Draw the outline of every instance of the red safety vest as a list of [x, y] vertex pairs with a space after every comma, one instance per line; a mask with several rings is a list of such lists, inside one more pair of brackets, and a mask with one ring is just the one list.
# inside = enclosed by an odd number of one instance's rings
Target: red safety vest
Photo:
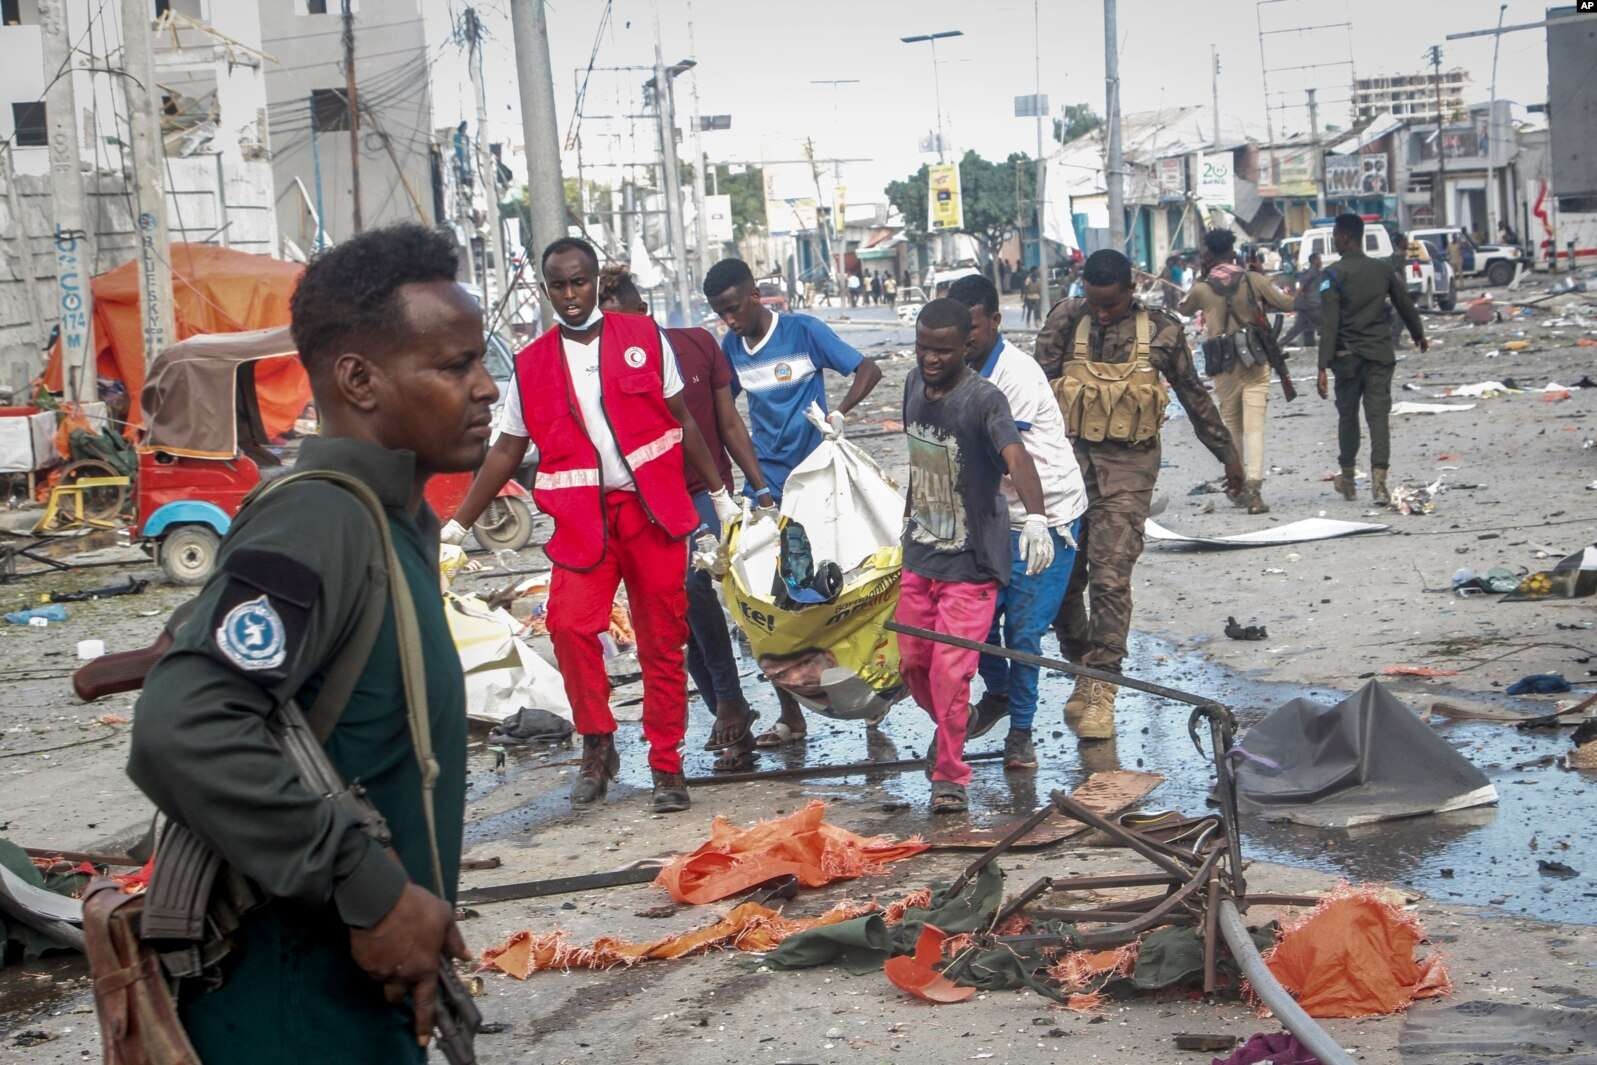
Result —
[[[553, 563], [578, 572], [593, 569], [604, 559], [607, 526], [603, 509], [603, 486], [598, 454], [581, 417], [557, 326], [538, 337], [516, 356], [516, 376], [525, 424], [539, 457], [533, 492], [535, 504], [555, 521], [555, 532], [544, 549]], [[685, 485], [681, 427], [663, 397], [662, 349], [658, 327], [649, 317], [606, 312], [604, 316], [599, 348], [601, 407], [643, 505], [652, 520], [674, 538], [685, 537], [701, 524]]]

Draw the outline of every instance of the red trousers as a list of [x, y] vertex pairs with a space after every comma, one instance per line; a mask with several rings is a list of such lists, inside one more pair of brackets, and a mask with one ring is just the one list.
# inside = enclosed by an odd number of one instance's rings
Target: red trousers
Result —
[[650, 746], [649, 765], [662, 772], [681, 772], [681, 745], [686, 729], [687, 705], [684, 648], [688, 635], [685, 582], [688, 548], [652, 522], [634, 491], [608, 492], [603, 501], [608, 537], [604, 557], [598, 566], [585, 573], [554, 567], [546, 621], [578, 734], [586, 735], [611, 734], [617, 727], [609, 706], [610, 688], [598, 635], [608, 630], [618, 584], [626, 587], [643, 681], [642, 731]]

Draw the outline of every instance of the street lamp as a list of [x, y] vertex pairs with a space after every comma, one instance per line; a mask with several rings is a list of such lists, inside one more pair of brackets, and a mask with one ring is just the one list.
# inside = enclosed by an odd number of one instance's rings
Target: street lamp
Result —
[[904, 36], [900, 38], [902, 43], [919, 43], [924, 42], [930, 44], [934, 77], [934, 95], [937, 112], [937, 145], [940, 162], [946, 161], [943, 130], [943, 118], [940, 101], [940, 81], [937, 67], [936, 48], [936, 40], [964, 36], [961, 30], [952, 30], [920, 35]]
[[[834, 278], [842, 279], [845, 271], [846, 249], [844, 245], [844, 225], [842, 217], [842, 208], [837, 199], [837, 189], [841, 181], [841, 159], [833, 158], [833, 176], [834, 190], [832, 206], [832, 226], [836, 239], [832, 241]], [[838, 89], [843, 85], [860, 85], [860, 79], [844, 78], [829, 79], [811, 79], [810, 83], [814, 85], [829, 85], [832, 89], [834, 115], [832, 128], [835, 132], [839, 127]], [[817, 176], [817, 203], [821, 195]], [[812, 174], [816, 172], [812, 158]]]

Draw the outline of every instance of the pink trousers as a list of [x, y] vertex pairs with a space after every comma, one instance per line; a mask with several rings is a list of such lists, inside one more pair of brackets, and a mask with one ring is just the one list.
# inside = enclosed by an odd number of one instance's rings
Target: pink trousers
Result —
[[[972, 771], [962, 758], [969, 715], [970, 682], [978, 669], [979, 653], [924, 639], [899, 635], [900, 671], [916, 702], [932, 716], [937, 736], [937, 756], [932, 775], [934, 780], [968, 785]], [[895, 615], [897, 622], [975, 641], [985, 641], [995, 614], [997, 582], [971, 583], [937, 581], [905, 570], [901, 574], [900, 595]]]

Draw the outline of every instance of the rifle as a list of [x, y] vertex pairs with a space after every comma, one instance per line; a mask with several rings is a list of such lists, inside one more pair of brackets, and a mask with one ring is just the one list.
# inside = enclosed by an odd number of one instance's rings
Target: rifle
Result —
[[1249, 294], [1255, 317], [1250, 332], [1250, 338], [1260, 345], [1267, 360], [1280, 381], [1284, 397], [1289, 402], [1297, 398], [1297, 392], [1279, 344], [1279, 336], [1282, 325], [1282, 316], [1277, 314], [1272, 327], [1261, 306]]

